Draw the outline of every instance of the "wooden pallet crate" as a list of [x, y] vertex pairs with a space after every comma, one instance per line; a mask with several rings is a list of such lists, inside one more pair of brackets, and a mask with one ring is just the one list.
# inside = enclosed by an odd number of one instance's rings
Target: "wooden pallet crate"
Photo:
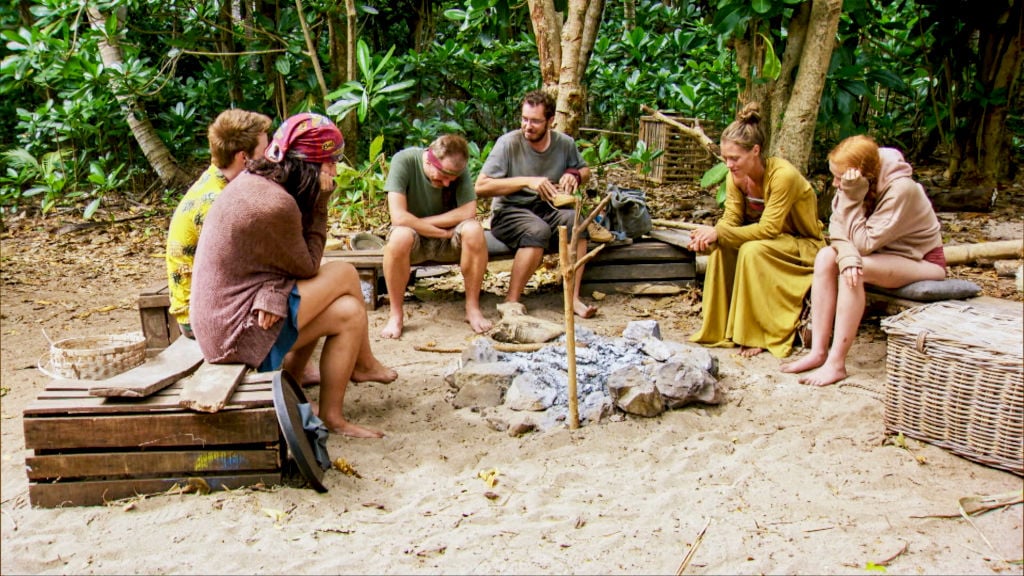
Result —
[[628, 245], [607, 247], [586, 264], [580, 288], [586, 292], [599, 291], [609, 293], [633, 293], [637, 285], [665, 286], [682, 288], [693, 284], [696, 279], [696, 264], [693, 252], [658, 240], [647, 238], [641, 238]]
[[[659, 184], [671, 182], [685, 182], [698, 183], [705, 172], [714, 165], [714, 158], [692, 138], [682, 133], [679, 129], [652, 116], [641, 116], [638, 138], [646, 143], [650, 150], [662, 149], [665, 153], [652, 162], [650, 174], [645, 175], [638, 169], [638, 174], [650, 181]], [[697, 119], [667, 114], [672, 119], [686, 126], [693, 127], [698, 121]], [[712, 139], [716, 138], [711, 124], [706, 121], [699, 121], [702, 128]]]
[[100, 505], [118, 499], [205, 484], [211, 490], [232, 489], [259, 484], [280, 485], [286, 453], [273, 403], [271, 382], [258, 376], [241, 382], [222, 411], [211, 413], [198, 413], [179, 407], [180, 381], [148, 397], [137, 399], [91, 397], [87, 387], [68, 380], [54, 380], [23, 412], [25, 447], [32, 452], [26, 459], [30, 502], [35, 507]]

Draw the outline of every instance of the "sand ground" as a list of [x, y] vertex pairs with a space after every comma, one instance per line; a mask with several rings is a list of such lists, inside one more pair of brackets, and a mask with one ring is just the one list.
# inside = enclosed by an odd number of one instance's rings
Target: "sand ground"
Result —
[[[374, 352], [401, 375], [395, 383], [351, 385], [346, 408], [351, 420], [387, 431], [381, 440], [328, 439], [332, 458], [345, 458], [362, 477], [327, 471], [327, 494], [296, 486], [207, 494], [162, 494], [100, 507], [40, 509], [29, 506], [21, 412], [48, 381], [34, 366], [51, 339], [86, 333], [114, 333], [139, 329], [135, 300], [140, 288], [160, 278], [158, 263], [150, 259], [146, 266], [126, 271], [107, 261], [63, 272], [63, 282], [44, 282], [6, 271], [2, 297], [2, 500], [0, 572], [4, 574], [537, 573], [676, 573], [691, 547], [695, 547], [686, 574], [824, 574], [880, 572], [895, 574], [1022, 574], [1023, 505], [997, 509], [967, 520], [956, 517], [958, 498], [1021, 491], [1022, 477], [975, 463], [911, 438], [899, 448], [883, 429], [886, 338], [876, 320], [866, 322], [850, 355], [850, 378], [836, 387], [810, 388], [778, 370], [780, 361], [766, 354], [745, 360], [730, 350], [715, 350], [727, 399], [721, 406], [691, 406], [648, 419], [636, 417], [515, 437], [490, 429], [479, 412], [456, 410], [445, 400], [444, 372], [456, 355], [415, 351], [414, 346], [464, 347], [472, 338], [458, 296], [408, 302], [405, 336], [399, 341], [379, 339], [388, 307], [369, 312]], [[658, 319], [664, 339], [684, 341], [699, 320], [680, 296], [653, 298], [610, 295], [602, 301], [598, 317], [578, 322], [603, 335], [618, 335], [631, 319]], [[547, 291], [526, 297], [532, 315], [561, 320], [561, 293]], [[58, 265], [68, 258], [41, 245], [38, 262]], [[500, 295], [487, 292], [483, 304], [493, 321]], [[489, 488], [477, 472], [497, 468], [497, 484]]]

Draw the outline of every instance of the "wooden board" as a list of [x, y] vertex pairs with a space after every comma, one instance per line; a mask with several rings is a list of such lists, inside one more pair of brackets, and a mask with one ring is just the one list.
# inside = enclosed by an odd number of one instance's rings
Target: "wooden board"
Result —
[[[91, 396], [87, 390], [74, 390], [48, 389], [42, 392], [23, 412], [26, 417], [53, 415], [153, 413], [181, 410], [179, 393], [182, 385], [177, 383], [143, 399], [106, 398]], [[224, 409], [241, 409], [269, 405], [271, 396], [271, 387], [269, 382], [244, 382], [237, 387], [234, 394]]]
[[138, 306], [142, 331], [146, 338], [147, 351], [155, 353], [167, 347], [180, 336], [180, 330], [176, 321], [169, 313], [170, 302], [168, 285], [166, 280], [162, 280], [145, 288], [140, 294], [138, 300]]
[[[189, 486], [190, 477], [186, 476], [168, 478], [91, 481], [44, 484], [29, 484], [30, 500], [33, 506], [52, 508], [66, 506], [85, 506], [102, 505], [111, 501], [143, 495], [165, 492], [177, 487], [181, 489]], [[281, 484], [281, 475], [278, 471], [224, 476], [202, 476], [202, 481], [212, 490], [236, 489], [259, 484], [268, 486]]]
[[242, 410], [227, 410], [211, 414], [187, 412], [93, 416], [89, 415], [37, 418], [27, 418], [23, 420], [26, 447], [36, 450], [132, 448], [152, 448], [168, 446], [205, 446], [221, 444], [264, 442], [274, 442], [278, 440], [279, 428], [273, 407]]
[[627, 265], [611, 266], [599, 266], [589, 267], [584, 270], [584, 282], [595, 283], [605, 281], [627, 281], [640, 283], [653, 280], [692, 279], [695, 274], [694, 263], [672, 262], [664, 263], [636, 263]]
[[217, 412], [224, 407], [248, 369], [244, 364], [215, 364], [203, 363], [196, 372], [182, 381], [182, 387], [179, 397], [179, 406], [201, 412]]
[[226, 447], [215, 450], [199, 450], [132, 452], [101, 452], [82, 454], [61, 454], [26, 457], [26, 467], [29, 480], [61, 480], [65, 481], [93, 477], [137, 477], [179, 475], [186, 470], [195, 474], [271, 470], [281, 467], [280, 450], [276, 448], [246, 449], [235, 447]]
[[93, 381], [89, 393], [95, 396], [108, 397], [114, 396], [138, 398], [147, 396], [169, 385], [196, 370], [203, 361], [202, 353], [196, 341], [186, 338], [179, 338], [154, 358], [137, 367], [108, 379], [100, 381]]

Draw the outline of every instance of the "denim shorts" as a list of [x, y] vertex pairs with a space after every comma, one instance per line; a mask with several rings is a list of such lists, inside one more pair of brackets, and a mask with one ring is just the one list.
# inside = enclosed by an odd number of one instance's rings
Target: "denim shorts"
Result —
[[288, 301], [288, 316], [282, 319], [283, 325], [278, 337], [270, 351], [258, 368], [259, 373], [279, 370], [286, 354], [293, 348], [298, 336], [298, 326], [297, 322], [300, 299], [297, 282], [291, 290]]

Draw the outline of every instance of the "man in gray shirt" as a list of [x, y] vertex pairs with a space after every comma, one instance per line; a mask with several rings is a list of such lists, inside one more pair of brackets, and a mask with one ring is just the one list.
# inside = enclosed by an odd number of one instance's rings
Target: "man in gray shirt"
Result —
[[[570, 234], [576, 217], [574, 209], [560, 209], [555, 206], [555, 195], [572, 194], [590, 178], [590, 172], [571, 137], [551, 129], [555, 112], [554, 98], [539, 90], [526, 94], [521, 107], [521, 128], [500, 136], [485, 162], [476, 182], [476, 193], [481, 197], [492, 197], [491, 233], [515, 251], [509, 288], [505, 301], [518, 303], [527, 283], [540, 264], [545, 251], [557, 251], [559, 226], [566, 226]], [[582, 302], [579, 297], [580, 281], [584, 272], [581, 266], [576, 273], [574, 291], [574, 313], [584, 318], [592, 317], [598, 309]], [[587, 238], [585, 232], [577, 245], [577, 259], [586, 255]]]
[[476, 196], [470, 176], [465, 172], [468, 161], [468, 144], [462, 136], [448, 134], [440, 136], [426, 148], [413, 147], [402, 150], [393, 157], [385, 187], [387, 195], [391, 226], [384, 251], [383, 266], [390, 307], [388, 321], [381, 333], [384, 338], [400, 338], [404, 327], [403, 302], [411, 271], [411, 264], [427, 261], [459, 262], [464, 279], [466, 296], [466, 320], [476, 334], [491, 330], [492, 323], [484, 317], [480, 308], [480, 293], [488, 258], [484, 229], [476, 219]]

